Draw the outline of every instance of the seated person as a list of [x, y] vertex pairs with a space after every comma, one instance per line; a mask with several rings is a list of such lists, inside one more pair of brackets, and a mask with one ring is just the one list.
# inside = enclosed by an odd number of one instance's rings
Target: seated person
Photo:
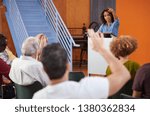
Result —
[[39, 49], [41, 50], [37, 41], [35, 37], [28, 37], [23, 43], [21, 48], [22, 56], [19, 58], [14, 59], [12, 63], [10, 73], [9, 75], [12, 81], [18, 84], [23, 85], [29, 85], [35, 82], [35, 81], [39, 81], [43, 86], [47, 86], [45, 85], [49, 84], [49, 80], [47, 75], [43, 69], [43, 67], [42, 63], [37, 60], [36, 61], [37, 55], [40, 55]]
[[7, 46], [7, 40], [5, 36], [1, 34], [0, 35], [0, 58], [9, 65], [11, 65], [13, 59], [17, 57], [15, 56], [14, 56]]
[[[110, 50], [116, 58], [118, 58], [119, 61], [127, 68], [131, 75], [131, 79], [126, 84], [119, 92], [112, 97], [113, 98], [118, 98], [120, 97], [120, 93], [129, 94], [127, 95], [132, 95], [132, 86], [133, 82], [136, 72], [140, 66], [138, 63], [129, 59], [129, 55], [133, 53], [136, 49], [137, 47], [137, 43], [135, 39], [132, 38], [134, 37], [128, 36], [121, 36], [117, 39], [114, 39], [110, 44]], [[106, 74], [107, 76], [111, 74], [111, 71], [109, 67], [108, 67], [106, 71]]]
[[126, 68], [109, 52], [105, 49], [102, 43], [103, 39], [104, 38], [100, 38], [99, 34], [94, 32], [93, 30], [88, 30], [88, 32], [92, 39], [93, 43], [93, 49], [99, 53], [101, 53], [106, 60], [110, 65], [110, 67], [113, 73], [108, 77], [110, 78], [105, 78], [101, 77], [97, 78], [92, 77], [88, 78], [88, 77], [83, 79], [79, 82], [72, 81], [68, 81], [68, 75], [70, 70], [66, 52], [65, 49], [60, 46], [60, 44], [56, 43], [51, 44], [44, 47], [40, 59], [43, 64], [44, 68], [44, 69], [48, 75], [51, 82], [48, 86], [34, 94], [33, 98], [36, 99], [60, 99], [64, 98], [68, 99], [75, 98], [107, 98], [107, 97], [112, 95], [118, 91], [130, 78], [130, 75]]
[[146, 63], [148, 64], [145, 64], [142, 66], [140, 68], [137, 72], [135, 77], [132, 89], [133, 89], [133, 93], [132, 96], [138, 98], [146, 98], [150, 99], [150, 63]]

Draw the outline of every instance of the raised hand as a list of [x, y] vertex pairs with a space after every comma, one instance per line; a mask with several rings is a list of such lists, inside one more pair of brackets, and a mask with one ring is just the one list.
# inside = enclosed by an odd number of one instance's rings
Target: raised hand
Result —
[[92, 42], [93, 50], [97, 51], [98, 52], [102, 52], [103, 49], [104, 51], [104, 44], [103, 46], [104, 41], [103, 43], [103, 37], [101, 37], [101, 33], [97, 32], [93, 32], [95, 31], [92, 29], [88, 29], [88, 34]]

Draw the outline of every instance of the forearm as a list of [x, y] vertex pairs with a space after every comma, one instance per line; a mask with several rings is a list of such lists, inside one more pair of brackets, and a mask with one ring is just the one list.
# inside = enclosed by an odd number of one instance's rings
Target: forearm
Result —
[[117, 18], [118, 18], [115, 12], [112, 8], [109, 8], [109, 10], [112, 14], [114, 18], [115, 21]]
[[115, 12], [112, 13], [115, 20], [118, 19], [117, 14], [116, 16]]

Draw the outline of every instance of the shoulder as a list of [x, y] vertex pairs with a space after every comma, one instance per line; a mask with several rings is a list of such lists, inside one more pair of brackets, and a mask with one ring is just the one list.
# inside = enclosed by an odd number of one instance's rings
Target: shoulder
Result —
[[136, 79], [144, 80], [145, 78], [149, 78], [150, 74], [150, 63], [146, 64], [145, 64], [140, 67], [137, 72], [135, 78]]
[[114, 20], [113, 24], [118, 24], [119, 26], [120, 22], [118, 18]]
[[40, 90], [35, 93], [34, 92], [33, 99], [47, 99], [47, 93], [49, 92], [47, 92], [50, 88], [49, 84], [48, 86]]
[[142, 65], [139, 70], [139, 72], [143, 73], [143, 74], [147, 73], [150, 74], [150, 63], [148, 63], [143, 65]]
[[140, 66], [140, 64], [134, 61], [130, 60], [129, 60], [125, 63], [123, 64], [128, 68], [139, 68]]
[[120, 20], [118, 18], [113, 21], [115, 22], [120, 22]]
[[[86, 98], [96, 98], [94, 99], [102, 98], [107, 98], [109, 93], [109, 83], [108, 78], [98, 77], [85, 77], [85, 78], [81, 80], [80, 85], [80, 89], [85, 91], [81, 91], [85, 94], [83, 96], [87, 95]], [[88, 96], [89, 95], [91, 96]]]
[[109, 85], [109, 83], [108, 78], [102, 77], [86, 77], [80, 81], [80, 86], [83, 87], [81, 86], [85, 87], [89, 87], [98, 88], [102, 88], [106, 87], [106, 89]]
[[150, 68], [150, 63], [149, 63], [142, 65], [138, 70], [135, 77], [133, 85], [133, 89], [137, 89], [139, 86], [142, 87], [144, 83], [149, 83], [150, 79], [149, 80], [150, 74], [150, 70], [149, 72]]
[[99, 31], [101, 31], [102, 32], [104, 28], [104, 26], [106, 25], [102, 24], [99, 29]]
[[94, 77], [92, 76], [90, 77], [86, 77], [81, 80], [80, 83], [89, 82], [95, 83], [95, 82], [99, 81], [100, 82], [109, 80], [106, 78], [95, 76]]
[[148, 70], [150, 69], [150, 63], [149, 63], [142, 65], [141, 68]]

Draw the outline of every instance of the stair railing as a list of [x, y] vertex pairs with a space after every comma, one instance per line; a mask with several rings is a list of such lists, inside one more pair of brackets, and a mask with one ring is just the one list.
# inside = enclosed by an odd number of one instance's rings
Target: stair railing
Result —
[[66, 26], [63, 21], [54, 4], [52, 0], [39, 0], [44, 12], [47, 19], [50, 25], [52, 25], [53, 30], [56, 32], [56, 37], [57, 35], [58, 40], [62, 46], [64, 48], [65, 48], [66, 51], [68, 56], [68, 60], [71, 65], [71, 69], [72, 67], [72, 45], [74, 46], [78, 46], [74, 41]]
[[21, 54], [21, 47], [23, 42], [28, 36], [28, 34], [24, 24], [17, 5], [16, 2], [16, 0], [4, 0], [4, 2], [7, 8], [7, 15], [9, 16], [12, 23], [12, 27], [10, 28], [13, 28], [14, 31], [12, 31], [16, 34], [15, 35], [14, 37], [13, 34], [12, 34], [14, 42], [17, 52], [18, 56]]

